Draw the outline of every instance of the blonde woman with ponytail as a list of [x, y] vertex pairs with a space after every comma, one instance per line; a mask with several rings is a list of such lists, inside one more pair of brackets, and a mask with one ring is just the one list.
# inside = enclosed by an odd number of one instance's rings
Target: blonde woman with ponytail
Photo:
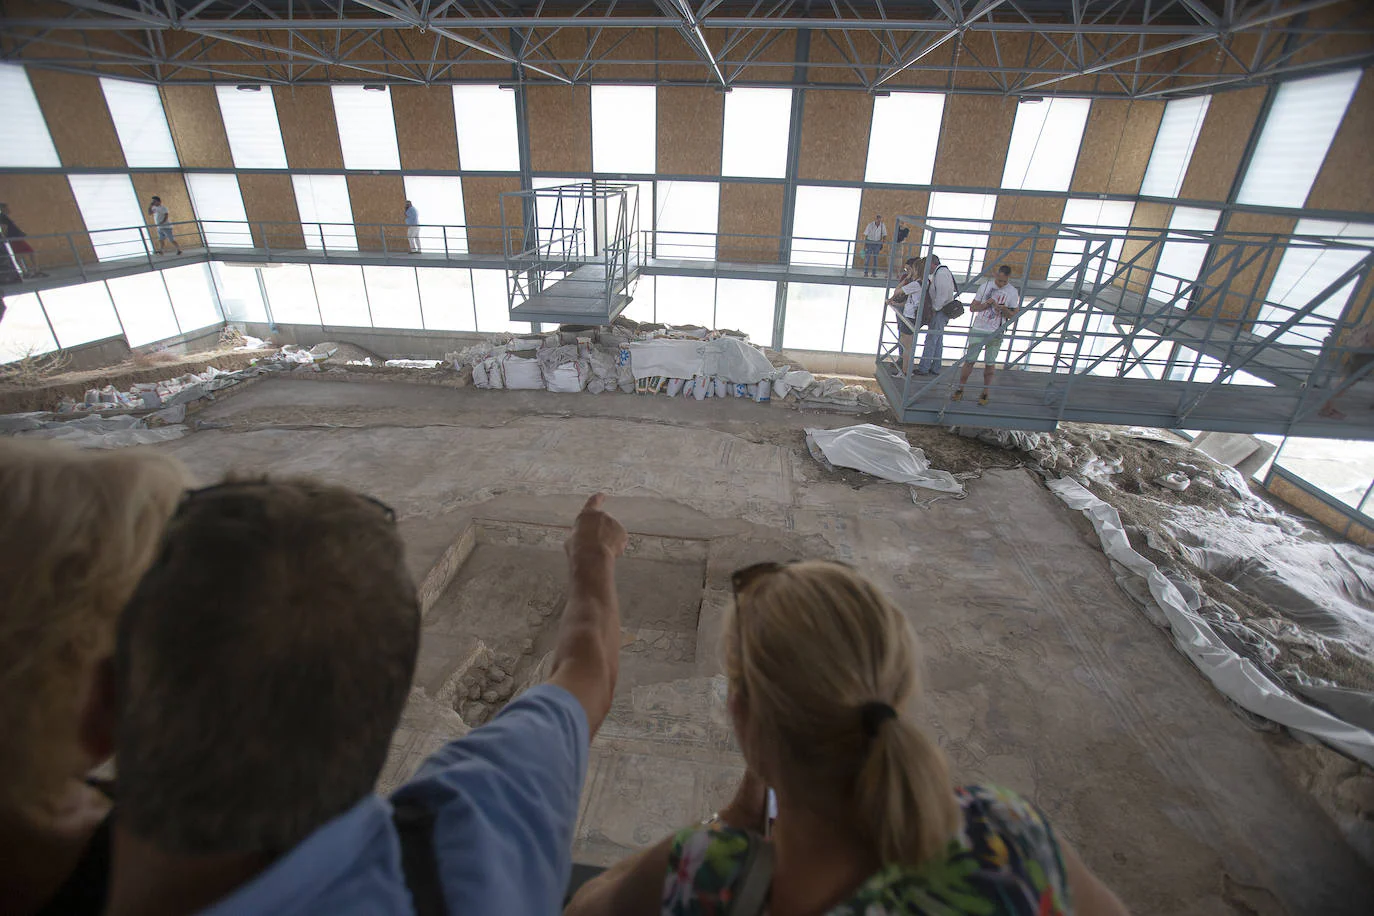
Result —
[[[944, 755], [916, 720], [919, 689], [916, 635], [903, 615], [873, 584], [847, 566], [819, 560], [786, 565], [760, 564], [734, 573], [735, 604], [724, 630], [723, 648], [732, 720], [748, 769], [733, 801], [703, 826], [689, 828], [614, 866], [584, 886], [567, 909], [569, 916], [895, 916], [914, 914], [1028, 914], [1124, 914], [1125, 908], [1057, 836], [1037, 808], [1009, 791], [985, 786], [953, 787]], [[765, 786], [776, 792], [776, 821], [769, 826]]]

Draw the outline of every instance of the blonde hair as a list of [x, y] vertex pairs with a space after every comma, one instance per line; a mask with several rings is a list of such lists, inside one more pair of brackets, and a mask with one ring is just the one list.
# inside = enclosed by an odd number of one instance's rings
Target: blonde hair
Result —
[[190, 477], [182, 464], [169, 456], [142, 451], [89, 452], [57, 442], [0, 439], [0, 596], [0, 736], [0, 805], [26, 809], [47, 804], [76, 772], [82, 759], [76, 737], [84, 697], [79, 695], [94, 663], [113, 652], [116, 618], [158, 549], [161, 533]]
[[[724, 634], [724, 655], [731, 688], [746, 706], [747, 747], [753, 747], [777, 771], [771, 774], [785, 791], [813, 812], [848, 824], [885, 864], [918, 865], [946, 847], [960, 822], [946, 759], [936, 744], [910, 717], [920, 693], [916, 636], [907, 620], [885, 595], [855, 571], [833, 562], [810, 561], [779, 568], [742, 584]], [[869, 704], [887, 704], [897, 715], [891, 718], [865, 716]]]

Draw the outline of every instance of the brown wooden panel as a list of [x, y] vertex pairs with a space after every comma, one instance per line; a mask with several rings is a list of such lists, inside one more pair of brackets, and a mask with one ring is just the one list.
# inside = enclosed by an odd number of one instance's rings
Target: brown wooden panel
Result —
[[44, 269], [73, 265], [77, 261], [67, 238], [40, 238], [49, 234], [76, 232], [77, 250], [82, 261], [94, 261], [94, 252], [84, 238], [84, 224], [76, 201], [66, 177], [52, 174], [7, 174], [0, 171], [0, 201], [8, 204], [10, 216], [27, 235], [30, 245], [34, 248], [38, 267]]
[[1180, 197], [1185, 199], [1225, 201], [1231, 189], [1242, 155], [1264, 99], [1266, 88], [1253, 88], [1213, 94], [1181, 188]]
[[1160, 253], [1157, 234], [1151, 230], [1166, 229], [1174, 211], [1172, 205], [1139, 201], [1134, 208], [1131, 221], [1132, 232], [1123, 244], [1120, 264], [1131, 264], [1116, 283], [1136, 292], [1143, 292], [1149, 285], [1152, 271]]
[[657, 90], [657, 172], [672, 175], [695, 175], [718, 176], [721, 169], [724, 103], [724, 94], [709, 88], [660, 86]]
[[[304, 248], [303, 234], [290, 175], [283, 174], [259, 173], [240, 173], [238, 179], [247, 217], [252, 225], [252, 233], [255, 246], [290, 249]], [[272, 225], [258, 225], [258, 223], [272, 223]]]
[[1297, 221], [1292, 217], [1240, 212], [1233, 213], [1224, 227], [1226, 234], [1258, 234], [1258, 237], [1231, 244], [1214, 245], [1213, 257], [1204, 268], [1200, 279], [1212, 287], [1226, 286], [1225, 293], [1205, 294], [1209, 297], [1196, 308], [1196, 315], [1209, 317], [1217, 312], [1219, 306], [1222, 319], [1253, 320], [1259, 311], [1259, 301], [1267, 293], [1283, 254], [1281, 245], [1264, 250], [1265, 236], [1291, 236]]
[[[745, 53], [754, 55], [753, 62], [743, 69], [740, 78], [747, 81], [769, 81], [790, 82], [794, 76], [796, 61], [796, 34], [794, 30], [761, 31], [744, 42]], [[721, 58], [720, 47], [726, 37], [717, 30], [713, 30], [707, 36], [717, 59]], [[765, 62], [777, 62], [777, 66], [768, 66]]]
[[296, 169], [344, 169], [331, 92], [327, 86], [298, 86], [293, 88], [274, 87], [273, 91], [288, 167]]
[[[657, 68], [660, 80], [714, 80], [714, 74], [708, 69], [692, 46], [688, 44], [680, 34], [674, 30], [658, 29], [656, 38], [660, 63]], [[720, 49], [720, 36], [709, 33], [707, 37], [713, 50], [718, 53]]]
[[1357, 211], [1374, 213], [1374, 141], [1374, 81], [1374, 77], [1367, 70], [1357, 87], [1307, 200], [1306, 207]]
[[525, 91], [528, 113], [531, 166], [534, 171], [551, 172], [583, 172], [592, 170], [591, 142], [590, 88], [585, 86], [531, 86]]
[[[500, 253], [502, 249], [500, 193], [520, 191], [520, 184], [518, 176], [463, 176], [462, 183], [469, 249], [475, 253]], [[508, 207], [507, 219], [514, 227], [522, 224], [521, 214], [512, 207]]]
[[232, 156], [217, 100], [214, 86], [183, 86], [167, 85], [161, 89], [165, 112], [180, 162], [184, 168], [233, 168]]
[[799, 172], [801, 179], [837, 181], [863, 181], [873, 105], [873, 97], [866, 93], [838, 90], [811, 90], [806, 92], [803, 110]]
[[459, 166], [452, 89], [446, 85], [424, 86], [392, 86], [391, 93], [401, 165], [404, 170], [457, 170]]
[[384, 236], [386, 251], [407, 251], [407, 242], [404, 225], [405, 192], [403, 178], [399, 175], [376, 175], [351, 173], [346, 176], [354, 222], [357, 228], [358, 243], [361, 250], [382, 250]]
[[813, 82], [832, 84], [840, 83], [861, 84], [861, 74], [874, 75], [874, 68], [864, 68], [864, 63], [875, 60], [878, 45], [867, 33], [852, 33], [846, 37], [845, 33], [835, 30], [816, 29], [811, 31], [807, 72]]
[[[1029, 257], [1029, 279], [1042, 280], [1047, 277], [1050, 258], [1057, 237], [1055, 228], [1040, 231], [1037, 239], [1035, 225], [1021, 225], [1006, 234], [990, 236], [984, 264], [984, 272], [989, 273], [1005, 262], [1013, 268], [1013, 278], [1020, 279]], [[1063, 216], [1064, 200], [1060, 198], [1005, 194], [998, 197], [994, 213], [994, 221], [1014, 221], [1018, 223], [1058, 224]]]
[[97, 77], [27, 67], [27, 72], [62, 164], [68, 167], [126, 167], [126, 162]]
[[1076, 193], [1135, 194], [1139, 192], [1165, 106], [1164, 102], [1140, 101], [1132, 102], [1098, 99], [1092, 102], [1070, 189]]
[[[721, 184], [718, 232], [723, 237], [718, 240], [717, 257], [723, 261], [777, 262], [779, 248], [778, 237], [782, 232], [782, 219], [784, 188], [781, 184], [765, 184], [729, 182]], [[760, 239], [725, 238], [730, 234], [760, 235], [769, 237]]]
[[[152, 195], [159, 196], [169, 212], [169, 218], [173, 223], [182, 224], [174, 227], [175, 241], [182, 247], [200, 247], [202, 243], [198, 226], [194, 224], [195, 216], [183, 174], [176, 171], [135, 173], [131, 176], [145, 221], [152, 227], [153, 221], [147, 212]], [[150, 230], [150, 237], [156, 245], [156, 230]]]
[[1016, 111], [1016, 100], [984, 95], [949, 95], [946, 101], [938, 150], [934, 168], [934, 184], [992, 187], [1000, 186], [1009, 142]]
[[1374, 547], [1374, 531], [1350, 519], [1315, 496], [1275, 475], [1268, 482], [1267, 489], [1282, 501], [1349, 540], [1364, 547]]
[[920, 240], [920, 229], [913, 229], [906, 242], [899, 245], [895, 242], [897, 230], [896, 216], [924, 217], [928, 208], [929, 192], [896, 188], [865, 188], [862, 193], [858, 223], [854, 228], [854, 236], [857, 241], [855, 267], [863, 268], [863, 229], [875, 215], [881, 214], [888, 229], [889, 238], [880, 255], [879, 266], [881, 271], [887, 272], [889, 258], [896, 257], [899, 262], [917, 253]]

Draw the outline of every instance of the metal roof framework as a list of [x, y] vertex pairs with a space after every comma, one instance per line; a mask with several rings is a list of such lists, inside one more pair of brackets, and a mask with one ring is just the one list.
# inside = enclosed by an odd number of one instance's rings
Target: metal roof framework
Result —
[[763, 86], [846, 89], [879, 93], [898, 88], [1034, 97], [1057, 94], [1111, 98], [1165, 98], [1266, 84], [1337, 69], [1374, 65], [1374, 6], [1355, 0], [799, 0], [298, 0], [0, 0], [0, 58], [33, 66], [122, 77], [158, 83], [257, 83], [293, 85], [348, 82], [425, 85], [474, 81], [531, 84], [650, 83], [662, 85]]

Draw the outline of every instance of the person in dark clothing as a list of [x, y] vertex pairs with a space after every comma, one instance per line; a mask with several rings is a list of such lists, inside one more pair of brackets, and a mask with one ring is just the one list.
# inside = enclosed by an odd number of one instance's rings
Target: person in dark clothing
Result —
[[9, 215], [7, 203], [0, 203], [0, 234], [6, 254], [6, 260], [10, 261], [19, 275], [25, 277], [39, 276], [43, 275], [38, 269], [34, 248], [25, 239], [25, 234]]

